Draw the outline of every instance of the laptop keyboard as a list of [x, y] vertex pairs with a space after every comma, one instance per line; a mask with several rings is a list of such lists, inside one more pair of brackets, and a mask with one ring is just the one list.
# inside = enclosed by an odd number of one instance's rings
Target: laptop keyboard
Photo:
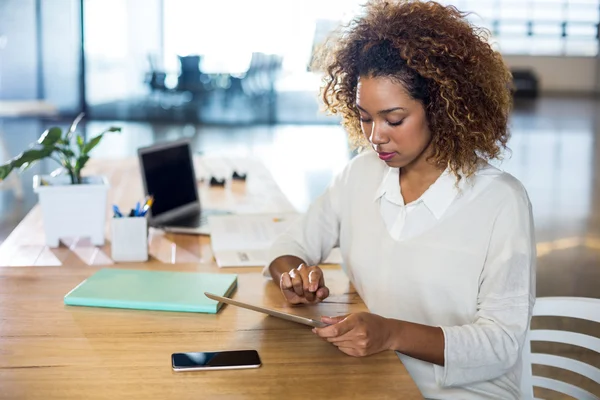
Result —
[[205, 209], [201, 214], [197, 214], [185, 216], [175, 220], [169, 222], [165, 225], [176, 227], [194, 228], [204, 226], [208, 224], [208, 216], [213, 215], [227, 215], [232, 213], [227, 211], [219, 210]]
[[188, 216], [172, 221], [167, 224], [170, 226], [183, 227], [187, 227], [192, 228], [201, 226], [207, 223], [207, 218], [203, 215], [197, 214]]

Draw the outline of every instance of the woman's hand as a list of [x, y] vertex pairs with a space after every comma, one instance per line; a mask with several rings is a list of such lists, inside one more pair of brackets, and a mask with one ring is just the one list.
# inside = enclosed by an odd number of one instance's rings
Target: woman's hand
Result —
[[392, 349], [392, 327], [389, 319], [370, 313], [363, 312], [344, 316], [331, 318], [329, 317], [322, 317], [322, 321], [332, 325], [322, 328], [318, 328], [312, 329], [316, 334], [330, 342], [343, 352], [351, 356], [360, 357], [375, 354], [383, 351]]
[[323, 300], [329, 296], [329, 290], [325, 285], [323, 273], [321, 269], [317, 266], [308, 266], [301, 264], [300, 266], [282, 274], [280, 281], [280, 288], [283, 295], [290, 304], [315, 304]]

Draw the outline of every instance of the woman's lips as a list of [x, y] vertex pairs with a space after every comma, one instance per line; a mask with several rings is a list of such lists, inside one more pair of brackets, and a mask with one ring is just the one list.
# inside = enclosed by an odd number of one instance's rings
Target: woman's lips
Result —
[[392, 158], [397, 154], [393, 152], [389, 153], [383, 152], [378, 152], [378, 155], [381, 160], [388, 161], [392, 159]]

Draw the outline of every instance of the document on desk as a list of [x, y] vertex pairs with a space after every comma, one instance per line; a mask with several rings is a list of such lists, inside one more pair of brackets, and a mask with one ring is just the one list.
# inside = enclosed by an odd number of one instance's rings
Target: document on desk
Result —
[[[288, 228], [301, 216], [297, 213], [278, 213], [274, 214], [221, 215], [209, 216], [208, 221], [211, 232], [211, 245], [216, 262], [219, 267], [251, 267], [264, 266], [267, 261], [268, 251], [275, 239]], [[328, 258], [325, 263], [341, 263], [339, 252], [335, 251]]]

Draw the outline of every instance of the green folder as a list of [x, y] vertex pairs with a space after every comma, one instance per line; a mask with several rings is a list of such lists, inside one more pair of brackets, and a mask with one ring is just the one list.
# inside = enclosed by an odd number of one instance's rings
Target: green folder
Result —
[[221, 295], [225, 297], [229, 296], [235, 288], [237, 283], [237, 274], [219, 274], [116, 269], [107, 268], [99, 271], [84, 281], [67, 294], [64, 298], [64, 303], [68, 305], [168, 311], [211, 313], [217, 313], [223, 303], [209, 299], [204, 295], [205, 291]]

